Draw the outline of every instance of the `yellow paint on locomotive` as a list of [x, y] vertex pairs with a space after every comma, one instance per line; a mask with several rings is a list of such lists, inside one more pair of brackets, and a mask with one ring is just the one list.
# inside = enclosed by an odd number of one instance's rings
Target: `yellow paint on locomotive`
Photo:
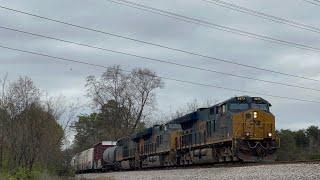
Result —
[[172, 150], [177, 150], [180, 146], [180, 141], [182, 133], [182, 131], [181, 130], [177, 130], [173, 132], [172, 131], [170, 138], [170, 143], [171, 141], [170, 148]]
[[138, 146], [139, 146], [139, 152], [143, 154], [144, 152], [144, 148], [145, 142], [143, 138], [140, 138]]
[[269, 139], [276, 139], [275, 124], [275, 117], [270, 113], [264, 111], [262, 110], [252, 109], [247, 111], [239, 113], [233, 115], [233, 122], [232, 120], [233, 126], [233, 138], [239, 139], [243, 139], [260, 140], [268, 138]]

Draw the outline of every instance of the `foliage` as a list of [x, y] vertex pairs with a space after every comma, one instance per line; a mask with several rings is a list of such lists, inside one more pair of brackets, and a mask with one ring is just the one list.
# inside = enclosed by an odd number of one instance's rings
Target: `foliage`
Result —
[[10, 174], [3, 172], [1, 173], [0, 171], [0, 180], [24, 180], [28, 179], [37, 180], [59, 180], [68, 179], [67, 177], [57, 176], [47, 172], [48, 171], [43, 171], [35, 169], [30, 172], [28, 169], [21, 168], [17, 168], [15, 172], [11, 174]]
[[[89, 115], [85, 115], [79, 116], [79, 120], [73, 126], [77, 133], [75, 136], [75, 148], [78, 152], [82, 150], [90, 148], [94, 144], [100, 141], [106, 140], [110, 140], [115, 141], [120, 138], [125, 136], [129, 133], [126, 128], [128, 122], [123, 118], [121, 114], [127, 110], [124, 108], [120, 108], [114, 103], [116, 102], [111, 100], [107, 102], [107, 104], [103, 106], [99, 113], [93, 113]], [[140, 122], [137, 129], [140, 130], [144, 128], [144, 123]]]
[[311, 126], [305, 130], [303, 129], [297, 131], [285, 130], [281, 130], [278, 134], [280, 138], [281, 141], [280, 148], [277, 153], [278, 157], [278, 160], [283, 160], [287, 161], [292, 160], [303, 160], [316, 159], [320, 159], [320, 129], [316, 126]]
[[62, 160], [62, 140], [64, 136], [64, 130], [58, 122], [54, 109], [52, 109], [48, 102], [42, 101], [40, 90], [36, 87], [31, 79], [27, 77], [20, 77], [15, 81], [6, 86], [5, 81], [3, 81], [1, 92], [0, 103], [0, 168], [3, 173], [6, 172], [8, 179], [34, 179], [40, 175], [45, 170], [55, 173], [60, 168]]
[[140, 122], [142, 122], [149, 114], [154, 107], [155, 101], [155, 90], [162, 87], [163, 85], [161, 78], [157, 77], [155, 73], [148, 69], [134, 69], [131, 73], [127, 74], [122, 71], [119, 66], [108, 67], [106, 72], [98, 79], [93, 76], [88, 76], [86, 85], [88, 92], [88, 96], [92, 98], [93, 103], [103, 112], [108, 112], [103, 109], [111, 110], [113, 114], [112, 117], [116, 119], [117, 122], [121, 122], [121, 127], [118, 131], [124, 130], [129, 134], [135, 132]]
[[100, 111], [87, 115], [80, 115], [78, 121], [74, 123], [73, 127], [76, 132], [74, 149], [82, 150], [90, 147], [97, 142], [104, 140], [110, 140], [115, 141], [122, 137], [127, 136], [143, 128], [145, 123], [144, 122], [151, 113], [154, 108], [155, 102], [155, 89], [160, 88], [163, 86], [161, 79], [157, 77], [155, 73], [148, 69], [134, 69], [131, 73], [127, 74], [122, 71], [119, 66], [108, 67], [106, 72], [102, 74], [99, 79], [93, 76], [88, 76], [86, 85], [89, 97], [91, 98], [94, 105]]

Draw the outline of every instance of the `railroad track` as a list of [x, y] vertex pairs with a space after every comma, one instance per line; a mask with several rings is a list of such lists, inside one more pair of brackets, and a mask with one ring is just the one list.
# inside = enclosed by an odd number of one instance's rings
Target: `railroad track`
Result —
[[251, 163], [245, 162], [228, 162], [209, 164], [197, 164], [184, 166], [166, 167], [153, 167], [141, 169], [124, 170], [114, 171], [108, 171], [102, 173], [105, 173], [120, 172], [141, 171], [148, 171], [167, 170], [172, 170], [187, 169], [206, 168], [216, 168], [235, 167], [248, 167], [253, 166], [272, 165], [291, 164], [303, 164], [301, 163], [310, 164], [320, 164], [320, 159], [318, 160], [312, 160], [300, 161], [302, 160], [296, 161], [285, 161], [265, 162], [255, 162]]
[[245, 162], [228, 162], [209, 164], [203, 164], [199, 165], [199, 164], [185, 166], [167, 167], [156, 168], [152, 168], [142, 169], [145, 170], [161, 170], [180, 169], [185, 169], [204, 168], [216, 168], [235, 167], [256, 166], [267, 165], [271, 165], [290, 164], [299, 164], [303, 163], [308, 164], [320, 164], [320, 158], [319, 160], [295, 161], [284, 161], [266, 162], [255, 162], [251, 163]]

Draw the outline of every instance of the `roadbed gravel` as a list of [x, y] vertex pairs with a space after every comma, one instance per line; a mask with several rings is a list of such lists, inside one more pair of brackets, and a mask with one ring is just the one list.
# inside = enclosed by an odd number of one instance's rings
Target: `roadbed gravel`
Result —
[[302, 164], [291, 164], [261, 165], [253, 166], [231, 167], [222, 167], [183, 169], [158, 170], [136, 171], [115, 172], [103, 173], [97, 173], [85, 174], [77, 175], [75, 179], [80, 180], [84, 179], [105, 180], [157, 180], [188, 180], [207, 179], [205, 180], [214, 179], [212, 180], [231, 179], [248, 180], [255, 179], [278, 180], [290, 180], [297, 179], [302, 180], [306, 179], [315, 180], [320, 179], [320, 163], [308, 164], [300, 163]]

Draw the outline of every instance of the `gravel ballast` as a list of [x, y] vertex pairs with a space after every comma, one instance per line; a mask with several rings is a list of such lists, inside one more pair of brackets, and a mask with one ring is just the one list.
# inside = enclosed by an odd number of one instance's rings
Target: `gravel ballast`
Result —
[[75, 179], [96, 179], [103, 180], [101, 179], [116, 180], [150, 180], [148, 179], [157, 180], [163, 179], [166, 180], [179, 180], [212, 179], [245, 179], [243, 180], [252, 179], [264, 179], [271, 180], [286, 179], [290, 180], [295, 179], [320, 179], [320, 164], [280, 164], [276, 165], [261, 165], [257, 166], [235, 167], [202, 168], [186, 169], [160, 170], [136, 171], [117, 172], [107, 173], [87, 174], [77, 175]]

